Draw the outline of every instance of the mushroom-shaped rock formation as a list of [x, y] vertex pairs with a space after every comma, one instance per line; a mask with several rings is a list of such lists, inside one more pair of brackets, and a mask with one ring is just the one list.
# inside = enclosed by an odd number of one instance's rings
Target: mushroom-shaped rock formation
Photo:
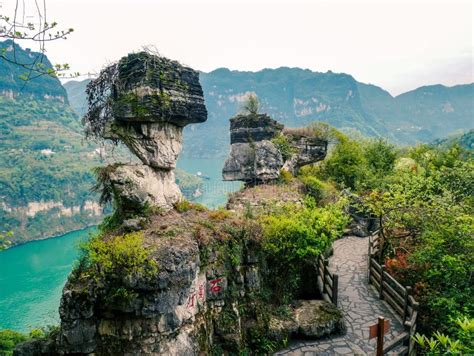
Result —
[[146, 206], [158, 206], [167, 210], [182, 197], [175, 180], [173, 170], [182, 147], [183, 127], [191, 123], [199, 123], [207, 120], [207, 111], [204, 104], [204, 97], [197, 72], [174, 61], [146, 52], [139, 52], [123, 57], [119, 62], [104, 69], [98, 78], [90, 83], [87, 90], [89, 109], [83, 120], [88, 135], [97, 138], [123, 142], [141, 161], [143, 165], [119, 165], [109, 170], [111, 176], [106, 181], [120, 211], [138, 210]]
[[[268, 115], [251, 113], [247, 115], [240, 114], [230, 119], [231, 152], [225, 163], [223, 170], [223, 179], [227, 181], [239, 180], [249, 184], [274, 181], [280, 177], [281, 169], [285, 169], [295, 175], [301, 167], [324, 159], [327, 151], [327, 141], [316, 137], [310, 129], [284, 129], [283, 125], [272, 119]], [[287, 147], [282, 151], [281, 144]]]

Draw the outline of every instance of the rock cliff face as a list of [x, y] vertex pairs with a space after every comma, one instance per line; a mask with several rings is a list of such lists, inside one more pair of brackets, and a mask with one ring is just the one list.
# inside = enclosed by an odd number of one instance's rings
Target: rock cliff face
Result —
[[[231, 154], [226, 161], [223, 170], [223, 179], [228, 181], [239, 180], [249, 184], [263, 183], [277, 180], [280, 176], [281, 169], [285, 169], [295, 175], [301, 167], [324, 159], [327, 151], [327, 141], [311, 136], [310, 130], [284, 130], [284, 126], [265, 114], [252, 114], [246, 115], [242, 114], [230, 119]], [[287, 152], [282, 152], [282, 148], [277, 146], [279, 142], [285, 145]], [[274, 141], [278, 137], [278, 142]]]
[[[274, 269], [274, 265], [268, 260], [261, 243], [261, 228], [253, 222], [245, 219], [238, 213], [208, 211], [192, 208], [183, 214], [173, 210], [158, 216], [154, 216], [145, 229], [139, 232], [143, 238], [151, 259], [156, 262], [157, 268], [152, 274], [138, 273], [109, 273], [100, 277], [87, 271], [76, 270], [65, 286], [60, 307], [61, 325], [54, 342], [50, 340], [40, 345], [33, 343], [19, 347], [15, 355], [62, 354], [128, 355], [173, 355], [236, 354], [245, 350], [250, 353], [263, 353], [261, 339], [278, 343], [292, 337], [318, 338], [343, 330], [342, 315], [333, 305], [323, 301], [299, 301], [300, 294], [296, 288], [292, 293], [294, 304], [282, 304], [272, 286], [284, 282]], [[312, 276], [305, 276], [305, 281], [313, 286]], [[285, 310], [284, 315], [274, 312], [279, 308]]]
[[283, 168], [295, 175], [301, 167], [323, 160], [326, 157], [328, 142], [317, 137], [311, 137], [306, 130], [290, 129], [286, 129], [283, 133], [293, 148], [293, 153], [285, 163]]
[[[190, 206], [187, 211], [180, 213], [174, 210], [151, 217], [145, 228], [138, 232], [143, 239], [144, 246], [150, 254], [148, 258], [156, 263], [156, 270], [145, 272], [137, 265], [130, 271], [119, 269], [103, 274], [80, 265], [70, 277], [63, 291], [60, 309], [61, 324], [58, 332], [46, 340], [39, 340], [18, 346], [15, 355], [144, 355], [195, 355], [248, 353], [253, 354], [269, 353], [264, 344], [280, 345], [293, 337], [318, 338], [343, 331], [342, 313], [331, 304], [320, 300], [301, 300], [309, 297], [318, 298], [316, 289], [312, 293], [307, 287], [316, 286], [316, 274], [306, 274], [293, 277], [304, 280], [304, 292], [297, 287], [286, 289], [289, 277], [278, 273], [281, 263], [271, 259], [265, 251], [262, 241], [262, 228], [258, 223], [245, 217], [245, 199], [251, 199], [256, 213], [268, 211], [269, 198], [282, 203], [302, 201], [304, 197], [299, 186], [266, 186], [249, 188], [238, 193], [230, 203], [232, 210], [209, 211], [197, 206]], [[105, 239], [123, 239], [116, 230]]]
[[123, 210], [121, 212], [121, 216], [129, 216], [138, 211], [145, 206], [151, 207], [156, 206], [167, 209], [171, 208], [181, 197], [181, 193], [175, 182], [174, 172], [171, 170], [156, 170], [146, 165], [121, 165], [111, 172], [109, 177], [111, 186], [115, 196], [120, 198], [120, 206], [116, 208]]
[[119, 62], [105, 69], [99, 78], [88, 84], [89, 110], [84, 119], [86, 131], [90, 135], [103, 139], [120, 140], [140, 159], [143, 165], [121, 165], [118, 169], [110, 170], [111, 175], [108, 179], [114, 200], [119, 210], [128, 212], [139, 211], [146, 207], [156, 206], [165, 209], [170, 209], [181, 197], [180, 191], [174, 180], [173, 170], [182, 147], [183, 127], [191, 123], [206, 122], [207, 114], [198, 73], [190, 68], [182, 66], [178, 62], [144, 52], [124, 56]]

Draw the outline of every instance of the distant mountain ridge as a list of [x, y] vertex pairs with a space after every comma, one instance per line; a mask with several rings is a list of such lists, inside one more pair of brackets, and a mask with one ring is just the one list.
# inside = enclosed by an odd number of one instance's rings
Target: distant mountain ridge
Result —
[[[266, 69], [256, 72], [231, 71], [225, 68], [217, 69], [209, 73], [201, 73], [200, 78], [204, 93], [209, 116], [208, 121], [199, 125], [191, 125], [185, 129], [185, 156], [206, 157], [224, 156], [229, 146], [229, 128], [228, 119], [237, 113], [246, 95], [251, 92], [256, 93], [262, 102], [263, 111], [288, 126], [303, 126], [315, 120], [325, 121], [345, 131], [355, 130], [365, 135], [386, 137], [392, 141], [403, 144], [412, 144], [418, 142], [429, 142], [453, 132], [469, 130], [474, 127], [474, 84], [460, 85], [449, 87], [439, 85], [425, 86], [394, 97], [378, 86], [358, 82], [349, 74], [328, 72], [324, 73], [316, 72], [306, 69], [282, 67], [277, 69]], [[90, 80], [79, 82], [69, 82], [65, 84], [72, 105], [81, 116], [87, 108], [84, 93], [85, 87]], [[207, 135], [212, 130], [212, 136]]]
[[[4, 95], [20, 94], [24, 96], [31, 95], [38, 98], [53, 97], [67, 103], [67, 95], [65, 90], [58, 79], [48, 75], [37, 76], [38, 73], [32, 72], [30, 76], [37, 77], [33, 80], [25, 81], [22, 77], [28, 74], [28, 70], [13, 63], [1, 59], [0, 66], [0, 92]], [[11, 40], [0, 42], [0, 49], [8, 59], [24, 64], [39, 63], [43, 64], [45, 70], [53, 67], [51, 63], [46, 56], [40, 53], [32, 51], [29, 49], [23, 49]]]

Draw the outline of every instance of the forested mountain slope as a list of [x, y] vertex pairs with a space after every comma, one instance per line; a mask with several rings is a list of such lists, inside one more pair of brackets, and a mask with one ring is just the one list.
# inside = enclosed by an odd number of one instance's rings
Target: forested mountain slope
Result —
[[[281, 67], [277, 69], [266, 69], [256, 72], [231, 71], [223, 67], [209, 73], [201, 73], [200, 80], [204, 91], [209, 117], [207, 123], [186, 127], [184, 155], [197, 157], [210, 156], [224, 156], [229, 146], [228, 129], [228, 119], [235, 115], [245, 97], [251, 92], [255, 92], [262, 102], [263, 110], [288, 126], [302, 126], [316, 120], [326, 121], [336, 127], [345, 131], [357, 130], [365, 135], [388, 137], [391, 141], [403, 144], [412, 144], [418, 142], [430, 142], [435, 139], [444, 137], [451, 132], [468, 130], [474, 128], [474, 84], [446, 87], [441, 85], [427, 86], [394, 97], [378, 86], [357, 82], [351, 75], [328, 72], [322, 73], [302, 69]], [[90, 80], [79, 82], [70, 82], [65, 84], [72, 105], [81, 116], [85, 109], [85, 87]]]

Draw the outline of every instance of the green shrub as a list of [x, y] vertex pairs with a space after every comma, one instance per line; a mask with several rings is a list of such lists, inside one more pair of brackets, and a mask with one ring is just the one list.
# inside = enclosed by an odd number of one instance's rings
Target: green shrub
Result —
[[326, 177], [334, 181], [343, 187], [355, 189], [357, 186], [358, 182], [362, 180], [366, 170], [366, 161], [361, 147], [358, 142], [348, 139], [344, 139], [337, 143], [329, 157], [323, 162], [323, 171]]
[[56, 334], [59, 328], [56, 326], [48, 326], [38, 329], [32, 329], [28, 334], [22, 333], [7, 329], [0, 330], [0, 355], [5, 356], [13, 355], [13, 351], [17, 345], [23, 342], [28, 341], [34, 339], [43, 339], [51, 337], [52, 338], [54, 334]]
[[256, 115], [259, 113], [260, 109], [260, 102], [256, 94], [254, 93], [250, 93], [247, 97], [242, 106], [241, 109], [242, 112], [248, 115]]
[[457, 326], [454, 337], [450, 337], [440, 332], [435, 332], [429, 339], [427, 336], [418, 333], [413, 336], [413, 339], [417, 345], [422, 354], [427, 356], [434, 355], [448, 354], [471, 355], [474, 351], [474, 319], [470, 319], [466, 317], [456, 319]]
[[143, 238], [141, 232], [134, 232], [120, 236], [115, 236], [105, 239], [99, 235], [90, 239], [82, 248], [83, 252], [83, 260], [85, 262], [82, 268], [91, 271], [97, 277], [105, 275], [116, 276], [135, 274], [154, 275], [157, 271], [157, 265], [150, 255], [151, 251], [143, 246]]
[[266, 281], [271, 291], [271, 301], [280, 304], [291, 303], [291, 301], [302, 296], [315, 296], [314, 281], [307, 275], [308, 271], [313, 270], [316, 257], [329, 248], [335, 239], [341, 237], [348, 220], [343, 211], [341, 204], [336, 204], [321, 208], [316, 207], [314, 199], [306, 199], [304, 208], [293, 205], [287, 205], [271, 215], [260, 218], [264, 229], [262, 242], [263, 248], [268, 258], [268, 267], [271, 272]]
[[294, 178], [292, 174], [288, 171], [284, 169], [282, 169], [281, 168], [280, 173], [279, 181], [284, 184], [289, 184], [293, 179]]
[[394, 145], [390, 144], [384, 139], [375, 139], [367, 142], [364, 147], [363, 151], [368, 168], [371, 173], [378, 176], [391, 173], [394, 167], [395, 160], [397, 156], [396, 149]]
[[264, 247], [266, 251], [275, 256], [284, 264], [315, 257], [328, 248], [334, 240], [342, 236], [344, 228], [348, 222], [348, 218], [343, 211], [339, 203], [322, 208], [310, 207], [304, 207], [299, 209], [290, 208], [288, 213], [280, 213], [276, 215], [267, 216], [263, 218], [264, 234]]
[[319, 201], [325, 198], [325, 191], [327, 187], [327, 185], [323, 182], [317, 178], [313, 176], [304, 176], [300, 178], [303, 183], [305, 186], [308, 194], [313, 197], [318, 201]]
[[0, 232], [0, 251], [6, 248], [10, 245], [10, 241], [9, 240], [13, 235], [13, 233], [9, 231], [9, 232], [6, 233]]
[[0, 330], [0, 355], [12, 355], [14, 349], [16, 345], [29, 339], [26, 335], [12, 330]]
[[217, 220], [220, 221], [224, 220], [232, 215], [232, 213], [226, 209], [220, 208], [216, 210], [214, 210], [209, 212], [209, 218], [213, 220]]
[[288, 140], [286, 136], [280, 134], [276, 136], [270, 141], [276, 146], [276, 147], [282, 156], [283, 160], [285, 161], [289, 159], [296, 152], [294, 147], [292, 147]]
[[188, 211], [191, 210], [201, 211], [205, 211], [206, 209], [203, 205], [195, 203], [192, 203], [185, 199], [180, 199], [179, 201], [175, 203], [174, 207], [179, 213], [183, 213]]

